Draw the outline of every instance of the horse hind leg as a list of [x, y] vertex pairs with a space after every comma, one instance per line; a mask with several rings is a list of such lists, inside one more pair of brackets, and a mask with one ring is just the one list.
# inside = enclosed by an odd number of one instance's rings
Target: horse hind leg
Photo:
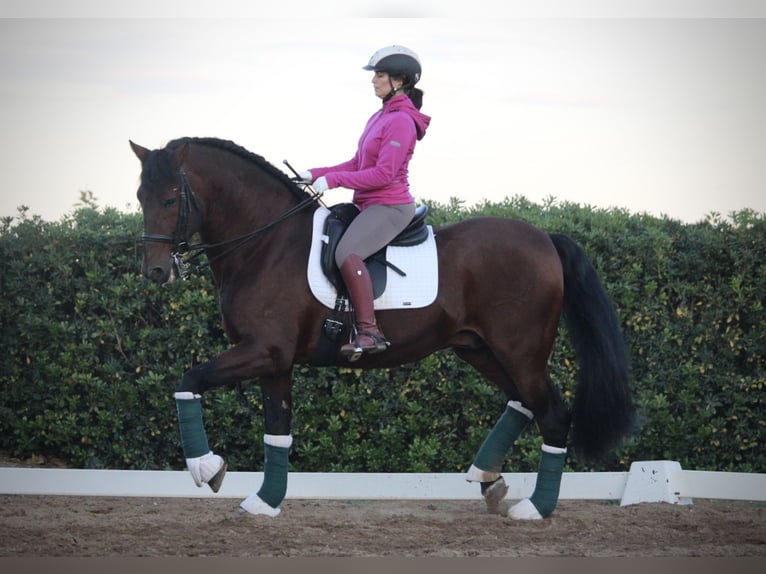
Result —
[[554, 447], [543, 444], [534, 491], [529, 498], [523, 499], [508, 510], [508, 517], [518, 520], [538, 520], [548, 517], [555, 509], [558, 503], [561, 482], [566, 455], [566, 448]]
[[536, 392], [530, 393], [529, 405], [536, 414], [536, 420], [543, 438], [543, 442], [534, 491], [529, 497], [522, 500], [508, 510], [508, 517], [519, 520], [537, 520], [548, 517], [555, 509], [559, 500], [560, 488], [567, 451], [566, 447], [571, 417], [569, 412], [558, 390], [552, 383], [546, 371], [544, 378], [545, 384], [541, 387], [535, 387]]
[[505, 411], [486, 439], [466, 480], [482, 482], [482, 490], [489, 512], [501, 512], [500, 503], [507, 493], [507, 487], [499, 472], [508, 451], [533, 417], [536, 421], [543, 438], [543, 443], [535, 487], [530, 497], [522, 500], [507, 511], [509, 518], [520, 520], [542, 519], [550, 515], [557, 506], [566, 455], [566, 449], [571, 417], [558, 389], [553, 384], [548, 373], [546, 360], [534, 360], [534, 350], [517, 348], [514, 357], [506, 357], [504, 364], [488, 347], [480, 350], [456, 350], [458, 355], [499, 386], [510, 399]]
[[481, 482], [481, 491], [488, 509], [489, 513], [502, 513], [501, 503], [508, 491], [508, 487], [501, 473], [506, 456], [517, 439], [532, 420], [532, 413], [519, 402], [510, 400], [507, 404], [504, 412], [485, 438], [467, 474], [466, 480], [473, 482], [477, 481]]
[[475, 368], [485, 377], [500, 387], [509, 399], [504, 412], [485, 438], [466, 476], [467, 482], [480, 482], [482, 495], [489, 513], [496, 514], [505, 514], [502, 503], [508, 491], [508, 487], [501, 473], [507, 454], [517, 439], [533, 418], [532, 413], [517, 400], [512, 400], [516, 395], [515, 386], [492, 354], [487, 348], [473, 349], [465, 349], [455, 348], [456, 354]]

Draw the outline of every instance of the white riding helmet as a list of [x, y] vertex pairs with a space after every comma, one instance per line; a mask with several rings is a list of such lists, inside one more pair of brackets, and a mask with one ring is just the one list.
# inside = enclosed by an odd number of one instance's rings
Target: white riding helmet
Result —
[[385, 72], [393, 76], [406, 76], [405, 87], [413, 87], [419, 80], [422, 72], [419, 58], [415, 52], [401, 45], [392, 45], [380, 49], [373, 54], [368, 64], [362, 68], [370, 71]]

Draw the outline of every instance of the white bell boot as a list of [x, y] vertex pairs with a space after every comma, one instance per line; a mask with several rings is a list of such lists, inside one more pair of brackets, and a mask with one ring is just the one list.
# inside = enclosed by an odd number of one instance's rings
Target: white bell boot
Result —
[[512, 507], [508, 511], [508, 517], [517, 520], [542, 520], [543, 518], [530, 499], [525, 498]]
[[214, 493], [219, 491], [224, 476], [226, 471], [226, 465], [223, 459], [211, 451], [200, 457], [186, 459], [187, 466], [197, 487], [201, 487], [204, 484], [208, 484]]
[[254, 515], [265, 515], [273, 518], [278, 516], [281, 512], [281, 508], [273, 508], [265, 502], [256, 494], [252, 494], [240, 504], [240, 514], [248, 513]]

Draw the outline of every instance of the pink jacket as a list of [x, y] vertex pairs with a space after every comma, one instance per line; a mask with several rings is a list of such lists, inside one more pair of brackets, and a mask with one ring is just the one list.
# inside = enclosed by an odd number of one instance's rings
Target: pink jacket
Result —
[[391, 98], [369, 119], [359, 140], [357, 152], [352, 159], [334, 166], [309, 169], [313, 178], [326, 177], [329, 188], [342, 187], [354, 190], [353, 201], [362, 210], [373, 204], [393, 205], [410, 203], [415, 200], [409, 191], [408, 174], [408, 165], [414, 151], [416, 141], [423, 138], [431, 118], [417, 110], [407, 96]]

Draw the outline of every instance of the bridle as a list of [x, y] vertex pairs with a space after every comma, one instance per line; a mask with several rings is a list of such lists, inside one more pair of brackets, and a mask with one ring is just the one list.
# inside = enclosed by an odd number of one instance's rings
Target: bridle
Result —
[[309, 184], [300, 184], [308, 194], [305, 198], [272, 221], [252, 231], [234, 238], [213, 244], [201, 243], [189, 245], [189, 225], [192, 209], [201, 213], [199, 204], [189, 182], [184, 168], [180, 167], [178, 171], [180, 180], [179, 201], [179, 214], [175, 231], [172, 235], [142, 232], [142, 241], [168, 244], [176, 246], [171, 254], [175, 268], [181, 278], [185, 277], [192, 260], [200, 256], [204, 250], [229, 246], [226, 250], [208, 259], [206, 263], [197, 265], [195, 270], [199, 270], [202, 266], [227, 255], [253, 238], [321, 199], [322, 193], [316, 193]]
[[180, 167], [178, 171], [180, 180], [179, 203], [179, 214], [173, 235], [142, 232], [142, 242], [149, 242], [170, 244], [176, 246], [171, 253], [174, 268], [181, 279], [186, 275], [189, 265], [184, 259], [184, 255], [201, 247], [189, 245], [189, 224], [192, 208], [200, 212], [199, 205], [188, 180], [184, 168]]
[[199, 206], [190, 185], [183, 166], [179, 170], [180, 186], [179, 199], [180, 203], [179, 208], [179, 216], [177, 221], [176, 228], [173, 235], [151, 233], [143, 232], [142, 237], [142, 242], [154, 242], [170, 244], [176, 246], [176, 250], [180, 253], [184, 253], [189, 250], [188, 241], [188, 230], [192, 204], [195, 209], [199, 211]]

